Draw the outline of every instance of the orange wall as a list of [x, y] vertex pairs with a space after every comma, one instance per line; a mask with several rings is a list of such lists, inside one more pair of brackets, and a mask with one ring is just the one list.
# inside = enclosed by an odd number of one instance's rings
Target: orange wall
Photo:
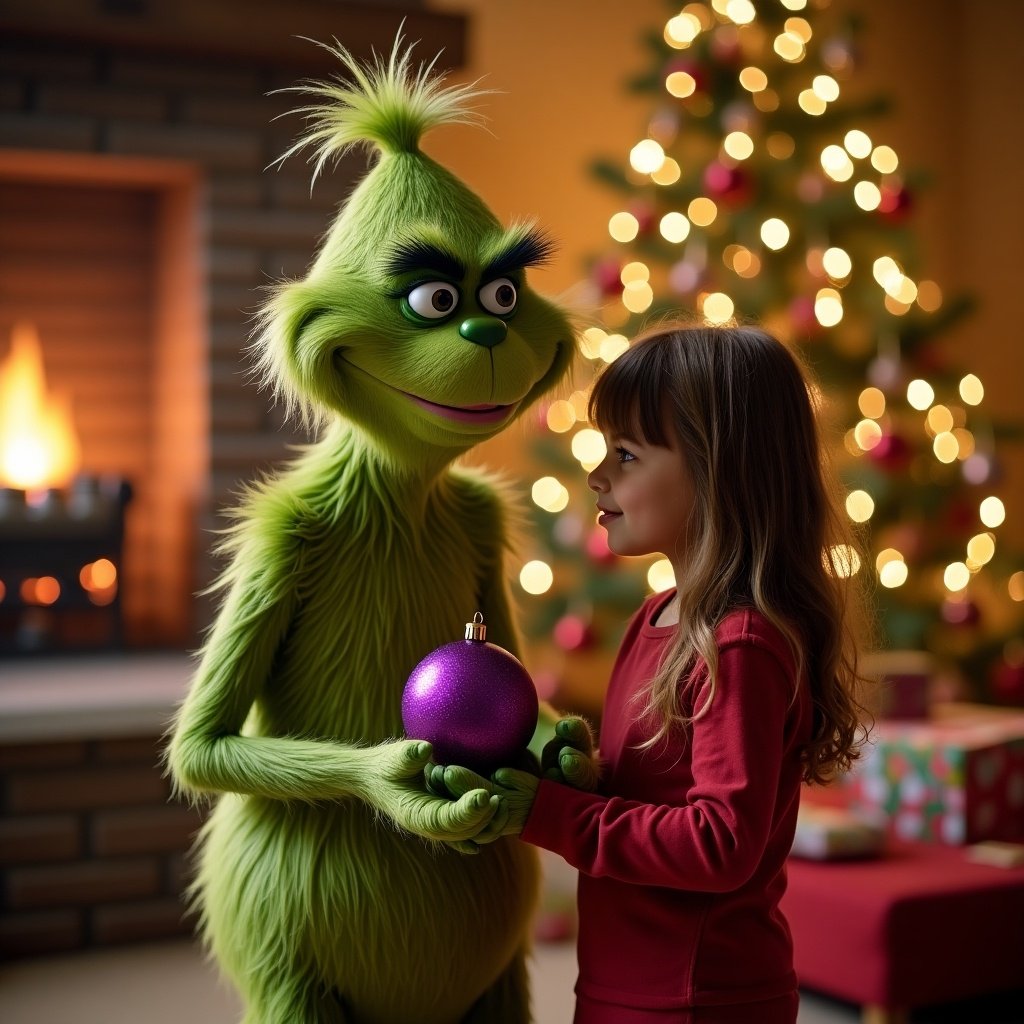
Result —
[[[1004, 415], [1019, 414], [1024, 378], [1017, 277], [1024, 229], [1024, 191], [1016, 183], [1024, 158], [1024, 133], [1013, 127], [1016, 112], [1024, 107], [1020, 70], [1024, 32], [1024, 2], [1005, 0], [836, 0], [837, 7], [862, 12], [869, 26], [862, 39], [860, 69], [852, 87], [891, 96], [895, 113], [865, 128], [898, 151], [905, 166], [930, 170], [936, 183], [918, 202], [915, 226], [923, 247], [925, 269], [950, 293], [968, 288], [978, 298], [980, 309], [947, 343], [956, 362], [977, 373], [987, 385], [989, 409]], [[556, 265], [532, 278], [542, 290], [557, 294], [583, 278], [585, 257], [604, 248], [606, 220], [616, 207], [615, 195], [590, 178], [587, 163], [597, 155], [624, 156], [644, 133], [651, 97], [628, 95], [623, 84], [633, 74], [647, 70], [649, 59], [639, 40], [646, 29], [659, 28], [672, 8], [661, 0], [432, 0], [430, 7], [470, 14], [469, 64], [457, 80], [485, 79], [481, 85], [502, 91], [482, 103], [492, 134], [460, 128], [443, 129], [427, 140], [426, 149], [477, 188], [500, 217], [535, 216], [562, 244]], [[1010, 452], [1002, 446], [1008, 476], [1001, 490], [1009, 512], [1004, 535], [1024, 549], [1024, 450]], [[516, 428], [482, 452], [489, 463], [520, 468]]]

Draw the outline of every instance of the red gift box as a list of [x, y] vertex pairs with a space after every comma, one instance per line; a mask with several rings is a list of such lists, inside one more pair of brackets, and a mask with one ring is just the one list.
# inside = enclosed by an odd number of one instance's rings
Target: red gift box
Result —
[[861, 762], [844, 780], [851, 807], [883, 813], [890, 831], [901, 838], [958, 844], [992, 840], [1024, 840], [1024, 713], [976, 705], [952, 704], [936, 706], [926, 722], [877, 721]]

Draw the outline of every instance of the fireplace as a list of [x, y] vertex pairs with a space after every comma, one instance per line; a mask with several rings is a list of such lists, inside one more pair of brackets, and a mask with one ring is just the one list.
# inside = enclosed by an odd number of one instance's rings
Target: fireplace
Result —
[[[427, 58], [443, 48], [448, 67], [460, 63], [466, 26], [461, 17], [378, 3], [352, 4], [318, 0], [251, 5], [235, 0], [68, 5], [58, 0], [41, 0], [0, 12], [0, 362], [12, 351], [15, 330], [36, 333], [47, 389], [66, 398], [79, 452], [73, 472], [25, 484], [0, 480], [0, 653], [101, 647], [178, 648], [193, 645], [210, 612], [197, 595], [217, 573], [209, 551], [242, 482], [268, 469], [305, 437], [282, 424], [280, 414], [249, 380], [244, 352], [262, 285], [302, 274], [330, 217], [363, 166], [361, 156], [325, 175], [310, 193], [309, 169], [300, 158], [267, 172], [300, 126], [296, 118], [273, 119], [297, 102], [273, 90], [336, 70], [329, 56], [296, 36], [342, 41], [360, 56], [389, 46], [404, 15], [404, 32]], [[60, 576], [36, 550], [69, 555]], [[92, 503], [92, 533], [74, 513]], [[55, 617], [74, 594], [67, 622]]]

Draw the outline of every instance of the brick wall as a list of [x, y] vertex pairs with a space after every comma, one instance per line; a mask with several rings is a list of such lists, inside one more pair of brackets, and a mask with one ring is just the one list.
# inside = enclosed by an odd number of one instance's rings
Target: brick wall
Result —
[[[296, 35], [328, 40], [335, 35], [360, 56], [389, 48], [404, 13], [406, 38], [421, 40], [416, 53], [427, 58], [444, 49], [442, 64], [457, 65], [462, 58], [465, 26], [463, 17], [389, 6], [308, 0], [260, 4], [259, 16], [241, 0], [175, 0], [174, 4], [69, 7], [54, 0], [40, 0], [0, 13], [0, 189], [3, 153], [50, 152], [181, 162], [198, 169], [201, 237], [202, 365], [193, 369], [204, 380], [207, 464], [186, 553], [198, 563], [184, 586], [193, 592], [205, 586], [215, 570], [208, 557], [210, 530], [222, 526], [217, 511], [233, 503], [240, 484], [286, 456], [289, 446], [306, 439], [282, 424], [279, 413], [249, 379], [245, 349], [263, 287], [274, 281], [303, 275], [334, 211], [366, 166], [363, 154], [350, 155], [324, 174], [310, 192], [310, 169], [303, 155], [288, 161], [278, 171], [266, 169], [293, 141], [303, 122], [296, 117], [275, 118], [306, 100], [296, 95], [267, 95], [309, 77], [324, 77], [338, 70], [336, 60]], [[190, 645], [209, 615], [201, 609], [188, 637], [153, 636], [146, 643]], [[13, 317], [0, 298], [0, 328]], [[182, 432], [172, 430], [170, 449]]]
[[201, 822], [200, 811], [170, 800], [169, 784], [159, 768], [159, 738], [150, 736], [138, 738], [0, 745], [0, 957], [28, 956], [82, 947], [170, 937], [190, 933], [194, 925], [181, 898], [189, 877], [187, 851]]

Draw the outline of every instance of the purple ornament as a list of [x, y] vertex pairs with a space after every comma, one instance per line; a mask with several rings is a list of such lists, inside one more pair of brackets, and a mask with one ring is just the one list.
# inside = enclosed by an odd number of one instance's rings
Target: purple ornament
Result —
[[486, 629], [479, 612], [466, 627], [465, 639], [442, 646], [426, 656], [409, 675], [402, 697], [402, 722], [408, 737], [431, 742], [435, 761], [443, 765], [462, 765], [488, 777], [498, 767], [514, 764], [530, 740], [537, 725], [539, 705], [536, 689], [523, 664], [505, 649], [485, 641]]

